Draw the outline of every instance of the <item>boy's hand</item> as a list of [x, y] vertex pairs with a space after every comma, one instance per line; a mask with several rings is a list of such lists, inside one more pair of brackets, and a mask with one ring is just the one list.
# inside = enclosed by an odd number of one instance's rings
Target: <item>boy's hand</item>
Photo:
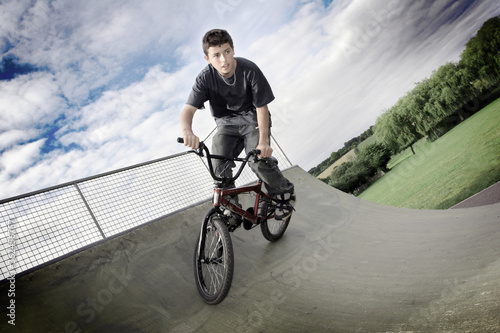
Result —
[[269, 145], [270, 144], [263, 144], [259, 143], [259, 145], [255, 148], [261, 151], [261, 153], [256, 157], [260, 158], [258, 159], [271, 157], [273, 150]]
[[198, 149], [199, 147], [199, 143], [200, 141], [198, 137], [191, 132], [192, 133], [184, 133], [183, 135], [184, 145], [189, 147], [192, 149]]

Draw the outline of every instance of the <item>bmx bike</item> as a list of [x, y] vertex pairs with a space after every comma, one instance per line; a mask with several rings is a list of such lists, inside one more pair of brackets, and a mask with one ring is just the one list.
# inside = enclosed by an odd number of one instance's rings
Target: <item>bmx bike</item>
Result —
[[[283, 203], [264, 192], [262, 188], [262, 182], [259, 178], [256, 184], [232, 188], [226, 188], [240, 176], [245, 166], [251, 158], [256, 159], [260, 151], [255, 149], [249, 152], [245, 158], [235, 158], [210, 154], [208, 147], [201, 141], [199, 148], [191, 151], [201, 157], [206, 156], [209, 171], [215, 182], [213, 197], [213, 206], [207, 213], [202, 221], [200, 233], [195, 247], [194, 260], [194, 271], [197, 288], [200, 295], [206, 303], [213, 305], [217, 304], [224, 300], [231, 286], [234, 270], [234, 255], [232, 243], [229, 232], [233, 232], [243, 223], [244, 229], [249, 230], [259, 225], [264, 238], [272, 242], [276, 241], [282, 237], [287, 228], [291, 218], [291, 214], [285, 218], [277, 220], [275, 216], [276, 207]], [[229, 178], [216, 175], [214, 169], [212, 159], [220, 159], [228, 161], [241, 163], [235, 175]], [[231, 199], [242, 194], [249, 194], [255, 198], [251, 200], [251, 206], [245, 209], [238, 203]], [[182, 138], [177, 138], [179, 143], [183, 142]]]

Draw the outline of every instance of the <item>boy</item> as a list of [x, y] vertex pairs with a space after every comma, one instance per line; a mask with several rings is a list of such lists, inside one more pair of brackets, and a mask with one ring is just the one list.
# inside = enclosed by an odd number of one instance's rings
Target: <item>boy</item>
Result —
[[[207, 32], [203, 38], [203, 50], [208, 64], [198, 75], [187, 102], [182, 111], [180, 121], [185, 145], [193, 149], [199, 148], [199, 138], [192, 132], [192, 122], [194, 114], [198, 109], [203, 109], [206, 101], [210, 102], [211, 111], [217, 125], [217, 130], [212, 143], [212, 153], [218, 155], [237, 157], [244, 148], [247, 153], [253, 149], [259, 149], [261, 152], [256, 162], [249, 162], [250, 167], [264, 183], [269, 194], [279, 199], [281, 203], [276, 211], [276, 219], [282, 219], [287, 217], [291, 214], [295, 200], [294, 187], [283, 175], [277, 166], [277, 161], [271, 157], [273, 151], [270, 145], [270, 135], [271, 119], [267, 104], [274, 100], [274, 96], [268, 81], [258, 67], [252, 62], [246, 59], [234, 56], [234, 48], [232, 39], [226, 30], [216, 29]], [[221, 160], [215, 160], [214, 167], [216, 174], [223, 174], [227, 177], [231, 177], [234, 163], [229, 168], [225, 168], [225, 162]]]

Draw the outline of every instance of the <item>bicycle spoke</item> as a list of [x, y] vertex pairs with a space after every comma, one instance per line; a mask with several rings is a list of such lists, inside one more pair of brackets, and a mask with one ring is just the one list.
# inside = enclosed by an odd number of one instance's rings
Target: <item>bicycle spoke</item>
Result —
[[219, 232], [211, 226], [210, 228], [211, 233], [207, 233], [206, 245], [205, 249], [209, 252], [205, 258], [204, 268], [203, 269], [206, 273], [207, 292], [211, 294], [215, 294], [221, 289], [224, 277], [224, 273], [226, 269], [224, 257], [224, 250], [221, 236]]
[[210, 259], [214, 257], [216, 249], [214, 245], [214, 239], [213, 236], [210, 240], [210, 244], [208, 246], [209, 250], [210, 248], [210, 253], [208, 254], [208, 258], [210, 258]]
[[209, 291], [211, 294], [215, 294], [221, 288], [224, 275], [224, 268], [218, 266], [221, 266], [218, 264], [211, 263], [207, 265], [206, 269], [207, 267], [208, 274], [210, 281], [208, 281], [209, 287], [210, 285]]
[[223, 276], [223, 272], [221, 273], [218, 268], [213, 266], [208, 266], [209, 270], [211, 271], [210, 275], [211, 279], [210, 284], [212, 288], [211, 289], [211, 293], [216, 293], [220, 288], [222, 284]]

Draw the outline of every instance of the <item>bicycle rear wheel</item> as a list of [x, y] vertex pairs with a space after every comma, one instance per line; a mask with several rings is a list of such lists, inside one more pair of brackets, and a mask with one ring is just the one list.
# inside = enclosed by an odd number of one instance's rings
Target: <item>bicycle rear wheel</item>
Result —
[[[234, 256], [231, 239], [227, 228], [223, 221], [217, 215], [211, 215], [205, 233], [205, 241], [200, 244], [200, 236], [195, 249], [194, 260], [194, 270], [196, 283], [199, 293], [206, 303], [214, 305], [220, 303], [226, 296], [230, 288], [232, 280], [234, 267]], [[197, 250], [200, 245], [200, 251]]]
[[276, 241], [282, 237], [287, 228], [292, 215], [291, 213], [287, 218], [280, 220], [276, 220], [273, 216], [264, 221], [260, 223], [261, 231], [263, 235], [267, 240], [272, 242]]

